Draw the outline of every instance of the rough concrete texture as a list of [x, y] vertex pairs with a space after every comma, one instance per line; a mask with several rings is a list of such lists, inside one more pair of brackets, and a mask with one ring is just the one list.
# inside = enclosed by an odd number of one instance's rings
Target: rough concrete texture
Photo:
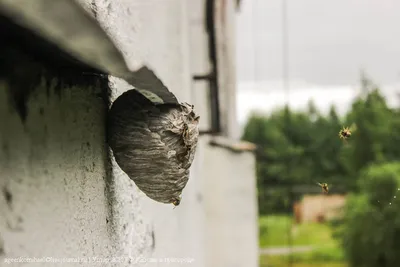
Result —
[[[128, 65], [133, 69], [144, 63], [153, 69], [167, 87], [176, 95], [180, 102], [191, 102], [191, 74], [189, 66], [189, 48], [187, 22], [187, 1], [178, 0], [162, 1], [155, 0], [141, 1], [113, 1], [101, 0], [91, 1], [81, 0], [82, 5], [95, 16], [106, 31], [114, 40], [124, 55]], [[166, 257], [170, 260], [179, 259], [190, 259], [192, 263], [169, 263], [168, 266], [205, 266], [203, 260], [204, 243], [203, 238], [204, 229], [202, 224], [203, 212], [198, 197], [200, 188], [196, 184], [196, 174], [192, 170], [190, 180], [183, 192], [181, 204], [174, 210], [172, 205], [160, 204], [146, 197], [136, 186], [120, 169], [113, 160], [112, 174], [115, 191], [115, 209], [118, 214], [118, 225], [125, 225], [125, 230], [119, 234], [123, 244], [122, 253], [133, 258], [142, 257], [147, 261], [160, 261]], [[111, 77], [112, 96], [111, 102], [131, 87], [124, 81]], [[162, 262], [152, 262], [149, 266], [167, 266]], [[192, 168], [196, 167], [196, 158]], [[136, 264], [141, 267], [141, 262]]]
[[[105, 183], [107, 175], [106, 171], [108, 163], [106, 153], [104, 119], [105, 104], [101, 96], [101, 89], [97, 87], [64, 87], [55, 89], [56, 79], [48, 82], [42, 78], [42, 83], [36, 86], [33, 90], [27, 104], [28, 110], [26, 121], [22, 123], [21, 119], [11, 104], [6, 83], [0, 80], [0, 212], [0, 238], [3, 246], [0, 255], [0, 266], [5, 266], [4, 258], [25, 257], [51, 257], [55, 258], [68, 257], [90, 257], [98, 255], [109, 255], [117, 249], [112, 241], [113, 230], [109, 223], [111, 218]], [[10, 266], [26, 266], [26, 262]], [[34, 266], [49, 266], [49, 263]]]
[[235, 1], [217, 0], [215, 6], [216, 49], [217, 50], [218, 80], [220, 91], [220, 105], [221, 125], [223, 133], [231, 138], [236, 139], [240, 139], [240, 133], [237, 121], [236, 110], [236, 63], [235, 54], [236, 44], [236, 5]]
[[179, 0], [170, 0], [166, 1], [152, 0], [140, 1], [142, 0], [122, 0], [118, 1], [106, 0], [78, 0], [99, 22], [104, 29], [114, 41], [123, 54], [129, 67], [133, 70], [138, 68], [144, 63], [154, 70], [163, 82], [176, 96], [182, 102], [186, 102], [190, 101], [189, 88], [191, 79], [190, 72], [188, 68], [189, 60], [189, 54], [187, 22], [187, 1]]
[[206, 147], [200, 157], [202, 161], [202, 166], [208, 166], [200, 171], [203, 180], [204, 206], [206, 213], [205, 233], [206, 243], [206, 247], [214, 248], [207, 250], [205, 266], [234, 267], [253, 266], [258, 266], [258, 232], [257, 222], [258, 214], [256, 194], [255, 163], [254, 155], [250, 152], [242, 152], [236, 153], [224, 148], [207, 146], [208, 138], [202, 138], [200, 147]]
[[[83, 263], [82, 266], [185, 266], [198, 267], [221, 266], [237, 266], [258, 267], [255, 181], [253, 156], [249, 153], [237, 154], [221, 148], [209, 147], [209, 137], [202, 137], [198, 146], [189, 181], [183, 192], [181, 204], [177, 208], [156, 202], [146, 197], [117, 165], [105, 144], [104, 121], [104, 101], [96, 96], [96, 89], [71, 87], [64, 88], [60, 96], [53, 93], [47, 95], [47, 87], [43, 85], [37, 87], [29, 100], [29, 114], [24, 126], [8, 101], [0, 85], [0, 141], [0, 190], [0, 257], [39, 256], [59, 258], [68, 257], [72, 258], [98, 256], [102, 259], [117, 257], [114, 264], [95, 264]], [[206, 93], [195, 94], [196, 90], [206, 89], [204, 85], [198, 86], [192, 82], [192, 75], [207, 71], [207, 45], [203, 17], [195, 14], [204, 12], [205, 0], [118, 0], [77, 0], [96, 18], [122, 51], [129, 66], [134, 69], [144, 63], [154, 70], [163, 82], [180, 100], [202, 106], [200, 115], [208, 117]], [[112, 101], [130, 87], [125, 82], [111, 77]], [[189, 259], [191, 263], [166, 263], [159, 260]], [[111, 164], [108, 164], [107, 152], [109, 152]], [[196, 31], [201, 33], [202, 38], [197, 38]], [[47, 264], [38, 264], [34, 266], [54, 266]], [[66, 263], [62, 266], [79, 266]]]
[[[230, 266], [239, 266], [254, 267], [258, 266], [257, 231], [257, 211], [255, 187], [254, 158], [249, 152], [239, 156], [222, 148], [216, 149], [208, 146], [208, 137], [202, 137], [198, 146], [189, 181], [183, 192], [181, 204], [175, 209], [170, 205], [163, 205], [145, 197], [117, 166], [113, 164], [114, 180], [118, 188], [117, 195], [120, 213], [129, 229], [133, 229], [140, 244], [151, 244], [137, 253], [137, 245], [130, 236], [121, 234], [121, 238], [125, 237], [125, 253], [129, 255], [147, 257], [147, 259], [179, 258], [188, 258], [194, 260], [189, 264], [178, 264], [152, 263], [148, 266]], [[208, 37], [205, 27], [205, 0], [170, 0], [166, 1], [154, 0], [125, 0], [121, 1], [101, 0], [79, 0], [87, 10], [93, 14], [122, 51], [129, 66], [134, 69], [145, 63], [149, 65], [181, 102], [186, 101], [194, 104], [201, 117], [201, 129], [205, 130], [209, 127], [208, 88], [206, 82], [193, 82], [192, 76], [198, 74], [206, 74], [211, 70], [208, 52]], [[229, 85], [222, 94], [230, 98], [223, 101], [224, 117], [229, 119], [228, 124], [236, 124], [235, 107], [235, 80], [231, 67], [222, 80]], [[113, 100], [130, 87], [126, 83], [111, 77]], [[230, 178], [233, 182], [222, 196], [214, 189], [213, 180], [221, 191]], [[221, 56], [232, 56], [233, 47], [229, 46]], [[234, 40], [230, 32], [221, 40]], [[241, 185], [246, 193], [230, 196], [240, 190]], [[226, 12], [234, 12], [229, 3]], [[228, 205], [231, 200], [239, 205]], [[221, 11], [219, 18], [225, 18]], [[152, 242], [147, 243], [149, 236]], [[228, 60], [225, 64], [234, 62]], [[234, 19], [232, 14], [230, 20]]]
[[[193, 75], [206, 75], [210, 73], [212, 69], [212, 67], [209, 56], [209, 37], [206, 27], [205, 0], [194, 0], [188, 2], [189, 32], [189, 44], [191, 53], [190, 64], [189, 68], [190, 68]], [[209, 82], [206, 80], [192, 80], [191, 96], [191, 100], [196, 109], [197, 112], [200, 116], [199, 127], [200, 131], [206, 131], [210, 129], [211, 123], [209, 93], [210, 95]]]

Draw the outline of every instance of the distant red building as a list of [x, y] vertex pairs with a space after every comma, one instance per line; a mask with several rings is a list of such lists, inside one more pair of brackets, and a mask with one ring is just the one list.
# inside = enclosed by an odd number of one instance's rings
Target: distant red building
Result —
[[294, 203], [293, 207], [293, 211], [295, 222], [298, 224], [306, 222], [321, 222], [328, 221], [335, 218], [339, 217], [341, 214], [341, 208], [343, 208], [345, 204], [346, 199], [346, 195], [328, 195], [323, 194], [319, 195], [305, 195], [301, 201]]

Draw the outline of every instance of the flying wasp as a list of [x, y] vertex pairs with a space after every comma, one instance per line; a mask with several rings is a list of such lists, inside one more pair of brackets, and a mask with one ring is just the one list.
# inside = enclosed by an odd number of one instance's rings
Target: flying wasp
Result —
[[322, 184], [317, 182], [317, 186], [318, 185], [322, 188], [322, 192], [327, 194], [329, 192], [329, 188], [327, 183], [322, 183]]
[[339, 134], [339, 138], [344, 140], [345, 141], [351, 137], [352, 133], [352, 132], [356, 130], [356, 128], [355, 123], [354, 125], [353, 123], [351, 127], [344, 127], [340, 130]]

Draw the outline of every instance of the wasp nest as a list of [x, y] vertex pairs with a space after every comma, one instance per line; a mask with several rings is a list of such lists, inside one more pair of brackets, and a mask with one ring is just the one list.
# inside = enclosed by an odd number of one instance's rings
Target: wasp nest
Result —
[[109, 113], [108, 130], [108, 142], [113, 151], [115, 159], [122, 170], [133, 180], [140, 190], [155, 201], [179, 205], [182, 191], [188, 182], [189, 174], [189, 169], [192, 163], [197, 145], [199, 132], [198, 127], [199, 116], [194, 113], [193, 106], [186, 103], [176, 104], [156, 104], [135, 90], [131, 90], [124, 93], [114, 101]]

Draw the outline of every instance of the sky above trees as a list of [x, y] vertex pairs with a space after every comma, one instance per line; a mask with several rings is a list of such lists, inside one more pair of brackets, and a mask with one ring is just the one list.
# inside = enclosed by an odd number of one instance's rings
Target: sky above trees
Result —
[[[290, 106], [296, 109], [304, 108], [309, 100], [313, 99], [316, 105], [322, 112], [328, 111], [331, 104], [336, 105], [338, 113], [343, 114], [349, 109], [349, 105], [356, 95], [360, 86], [359, 80], [362, 71], [366, 73], [370, 79], [379, 85], [390, 106], [398, 104], [397, 94], [400, 90], [400, 33], [400, 0], [341, 0], [331, 1], [309, 0], [287, 0], [288, 27], [289, 45], [288, 49], [290, 86]], [[242, 0], [242, 7], [237, 19], [237, 77], [238, 85], [237, 112], [239, 123], [243, 124], [253, 109], [268, 113], [285, 103], [282, 80], [282, 0]]]
[[[364, 69], [377, 82], [385, 85], [400, 82], [400, 26], [400, 2], [396, 0], [341, 0], [331, 1], [309, 0], [287, 0], [290, 78], [294, 81], [305, 82], [320, 85], [350, 85], [358, 82], [360, 70]], [[237, 20], [238, 76], [239, 81], [265, 80], [272, 81], [280, 81], [282, 76], [282, 0], [245, 0]]]

